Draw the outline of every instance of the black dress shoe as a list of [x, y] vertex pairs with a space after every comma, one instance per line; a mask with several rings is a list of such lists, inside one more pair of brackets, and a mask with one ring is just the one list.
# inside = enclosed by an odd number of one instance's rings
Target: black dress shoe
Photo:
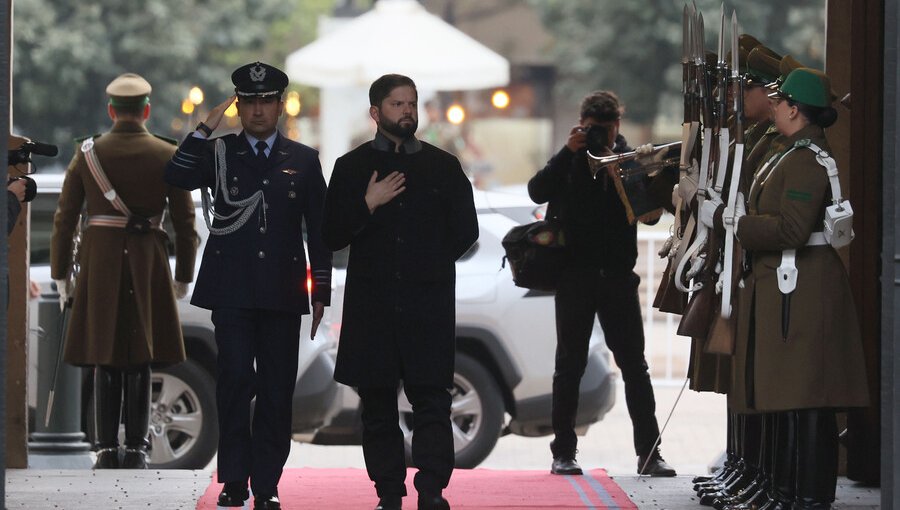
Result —
[[148, 469], [148, 465], [146, 449], [140, 448], [126, 448], [124, 454], [121, 464], [121, 468], [126, 469]]
[[253, 510], [281, 510], [280, 502], [277, 496], [256, 496], [254, 499], [254, 503]]
[[378, 504], [375, 508], [375, 510], [402, 510], [402, 496], [386, 496], [380, 498]]
[[450, 510], [449, 502], [441, 496], [421, 497], [418, 498], [418, 510]]
[[638, 460], [637, 469], [639, 475], [649, 475], [655, 477], [672, 477], [676, 476], [676, 471], [671, 466], [667, 464], [657, 450], [656, 452], [652, 453], [649, 460], [643, 456], [639, 456]]
[[95, 464], [94, 463], [93, 469], [119, 469], [118, 448], [112, 448], [104, 448], [98, 451]]
[[243, 507], [245, 502], [249, 497], [249, 492], [245, 483], [239, 482], [227, 482], [218, 497], [217, 505], [221, 507]]
[[574, 457], [555, 457], [551, 466], [551, 473], [558, 475], [582, 475], [583, 471], [576, 461]]

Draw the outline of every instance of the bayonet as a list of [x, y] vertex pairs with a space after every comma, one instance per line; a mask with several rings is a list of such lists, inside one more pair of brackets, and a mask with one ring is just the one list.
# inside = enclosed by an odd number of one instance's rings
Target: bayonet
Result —
[[732, 309], [731, 302], [735, 277], [734, 270], [735, 221], [734, 214], [741, 176], [744, 151], [743, 114], [743, 78], [739, 64], [738, 41], [738, 24], [735, 10], [733, 11], [731, 24], [732, 28], [732, 58], [731, 83], [733, 103], [735, 146], [733, 161], [725, 212], [722, 217], [725, 228], [725, 248], [723, 270], [720, 274], [719, 280], [722, 288], [720, 313], [721, 318], [729, 319]]
[[690, 272], [695, 274], [700, 266], [700, 260], [696, 257], [701, 251], [706, 242], [708, 233], [706, 227], [696, 220], [696, 214], [706, 197], [709, 178], [710, 159], [713, 140], [713, 125], [714, 121], [713, 106], [710, 93], [709, 71], [706, 60], [703, 17], [701, 12], [695, 10], [696, 16], [693, 28], [695, 80], [697, 85], [699, 107], [702, 118], [703, 134], [701, 142], [702, 146], [696, 197], [697, 201], [697, 209], [693, 213], [691, 219], [694, 223], [696, 234], [690, 246], [685, 247], [686, 243], [682, 243], [676, 256], [676, 270], [674, 275], [676, 288], [684, 293], [699, 290], [703, 284], [698, 280], [690, 286], [690, 278], [686, 275], [691, 261]]

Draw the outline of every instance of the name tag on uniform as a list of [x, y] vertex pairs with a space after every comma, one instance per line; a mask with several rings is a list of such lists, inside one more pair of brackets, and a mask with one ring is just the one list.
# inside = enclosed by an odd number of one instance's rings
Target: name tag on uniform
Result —
[[290, 169], [282, 169], [282, 172], [289, 175], [294, 175], [298, 173], [296, 170]]

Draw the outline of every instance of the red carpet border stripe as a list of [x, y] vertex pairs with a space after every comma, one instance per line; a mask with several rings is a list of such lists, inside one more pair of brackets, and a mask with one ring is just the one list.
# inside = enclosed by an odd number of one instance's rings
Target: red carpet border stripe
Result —
[[[454, 471], [450, 484], [444, 493], [454, 510], [623, 509], [637, 509], [635, 505], [603, 469], [587, 471], [583, 476], [556, 476], [546, 471], [522, 470], [460, 469]], [[377, 502], [374, 488], [364, 469], [349, 468], [340, 469], [298, 468], [285, 470], [279, 485], [280, 499], [284, 510], [297, 510], [311, 508], [326, 510], [370, 510]], [[223, 485], [212, 482], [196, 506], [197, 510], [216, 510], [216, 499]], [[415, 508], [416, 492], [412, 482], [416, 469], [409, 469], [406, 482], [408, 495], [404, 500], [405, 508]], [[252, 497], [244, 508], [252, 508]]]

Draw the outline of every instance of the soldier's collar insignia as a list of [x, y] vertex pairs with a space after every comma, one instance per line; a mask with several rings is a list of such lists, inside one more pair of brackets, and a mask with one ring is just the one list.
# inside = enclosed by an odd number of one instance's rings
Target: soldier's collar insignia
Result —
[[289, 175], [294, 175], [298, 173], [296, 170], [290, 169], [283, 169], [282, 172]]
[[257, 62], [256, 66], [250, 68], [249, 71], [250, 80], [254, 82], [262, 82], [265, 78], [266, 73], [266, 69]]

